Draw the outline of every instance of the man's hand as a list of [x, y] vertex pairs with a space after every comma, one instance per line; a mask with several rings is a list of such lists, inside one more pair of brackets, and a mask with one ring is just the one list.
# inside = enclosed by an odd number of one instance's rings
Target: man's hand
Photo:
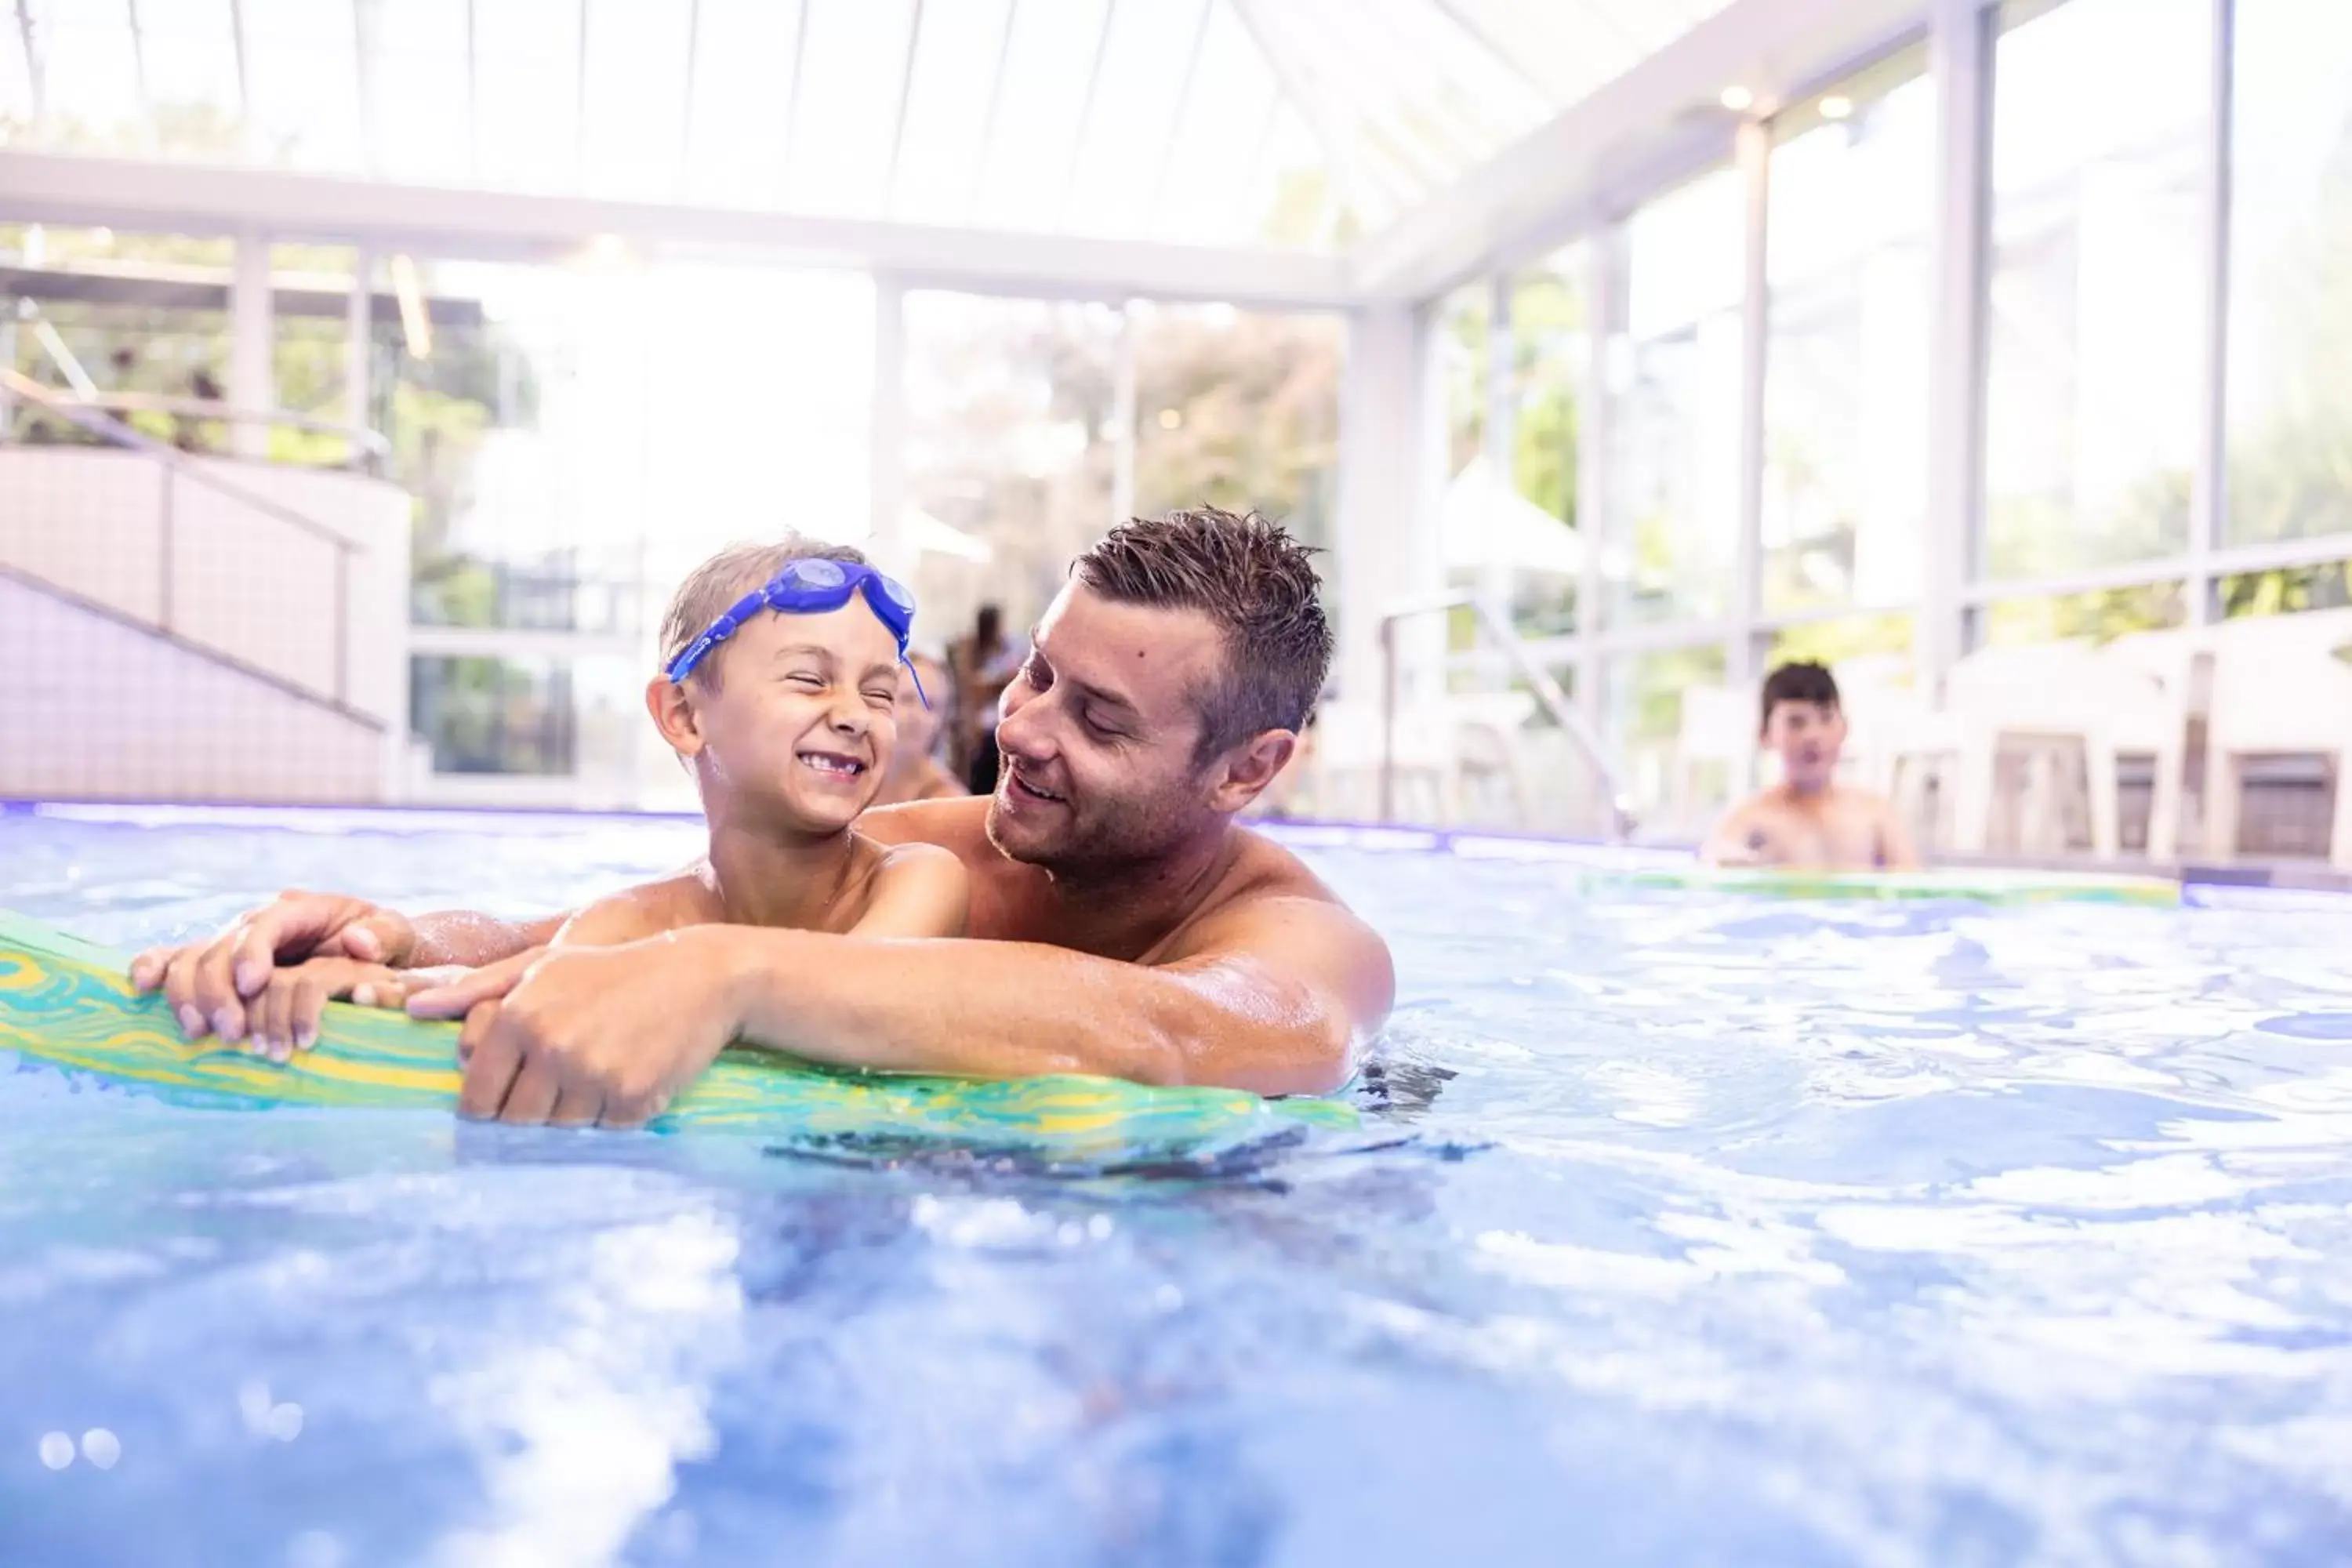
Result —
[[[186, 1038], [193, 1040], [210, 1033], [233, 1043], [247, 1035], [249, 1001], [263, 994], [278, 964], [320, 957], [343, 957], [387, 966], [402, 964], [415, 949], [416, 933], [406, 917], [360, 899], [289, 890], [269, 904], [247, 913], [212, 942], [147, 950], [133, 961], [129, 976], [135, 990], [143, 994], [161, 986]], [[323, 998], [312, 998], [285, 1020], [292, 1032], [315, 1031]]]
[[468, 1011], [459, 1047], [465, 1068], [461, 1114], [527, 1124], [637, 1126], [659, 1113], [674, 1094], [709, 1066], [737, 1031], [717, 927], [606, 948], [552, 950], [524, 968], [502, 1001], [478, 1001]]

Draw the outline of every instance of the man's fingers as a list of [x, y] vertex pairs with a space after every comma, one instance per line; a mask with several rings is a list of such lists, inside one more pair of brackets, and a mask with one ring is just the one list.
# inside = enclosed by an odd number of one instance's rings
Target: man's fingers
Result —
[[410, 1016], [424, 1018], [448, 1018], [467, 1014], [481, 1003], [506, 996], [543, 951], [535, 949], [468, 972], [450, 982], [412, 991], [405, 1001]]
[[[461, 1116], [487, 1120], [498, 1117], [523, 1065], [520, 1050], [509, 1032], [495, 1028], [496, 1004], [484, 1004], [478, 1010], [483, 1021], [470, 1049], [460, 1045], [466, 1066], [458, 1109]], [[469, 1015], [465, 1034], [477, 1035], [475, 1018]]]
[[606, 1098], [598, 1125], [610, 1129], [634, 1129], [641, 1127], [666, 1109], [667, 1098], [652, 1094]]
[[[546, 1120], [551, 1125], [573, 1128], [591, 1127], [599, 1123], [604, 1110], [602, 1094], [593, 1086], [575, 1082], [562, 1087]], [[508, 1110], [512, 1110], [512, 1100]], [[516, 1120], [509, 1113], [509, 1120]]]
[[528, 1058], [516, 1077], [498, 1114], [500, 1121], [522, 1125], [540, 1125], [548, 1121], [561, 1097], [562, 1081], [557, 1068], [546, 1056], [541, 1055]]

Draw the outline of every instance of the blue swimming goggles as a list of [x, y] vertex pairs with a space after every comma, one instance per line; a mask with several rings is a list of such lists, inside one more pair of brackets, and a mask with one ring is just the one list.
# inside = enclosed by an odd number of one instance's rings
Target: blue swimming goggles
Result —
[[786, 563], [770, 583], [730, 606], [667, 667], [669, 680], [682, 683], [700, 661], [751, 617], [765, 609], [788, 614], [824, 613], [840, 608], [859, 592], [897, 642], [901, 664], [905, 664], [927, 709], [929, 701], [907, 654], [916, 606], [914, 597], [906, 586], [870, 565], [805, 557]]

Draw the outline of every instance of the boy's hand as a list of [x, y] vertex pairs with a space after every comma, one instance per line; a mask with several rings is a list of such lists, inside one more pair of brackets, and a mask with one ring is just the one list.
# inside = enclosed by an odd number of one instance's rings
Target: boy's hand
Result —
[[192, 1041], [210, 1032], [231, 1043], [248, 1034], [247, 1003], [269, 985], [277, 964], [320, 957], [340, 957], [388, 965], [400, 965], [415, 947], [415, 930], [405, 917], [360, 899], [289, 890], [269, 904], [247, 912], [215, 939], [175, 948], [153, 948], [137, 955], [129, 974], [136, 993], [163, 989], [184, 1037]]
[[309, 1049], [316, 1041], [323, 1005], [330, 1000], [347, 998], [359, 1005], [397, 1009], [403, 1005], [410, 977], [387, 966], [341, 957], [326, 957], [273, 970], [260, 994], [247, 999], [249, 1051], [283, 1064], [296, 1049]]

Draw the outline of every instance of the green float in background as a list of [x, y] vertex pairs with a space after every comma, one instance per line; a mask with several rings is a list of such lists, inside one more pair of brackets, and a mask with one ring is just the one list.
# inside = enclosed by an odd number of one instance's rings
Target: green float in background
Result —
[[[730, 1047], [651, 1125], [654, 1131], [750, 1133], [803, 1145], [887, 1148], [908, 1144], [1004, 1151], [1092, 1164], [1207, 1154], [1310, 1127], [1356, 1128], [1359, 1114], [1346, 1102], [1310, 1099], [1267, 1100], [1243, 1091], [1207, 1088], [1158, 1088], [1078, 1074], [990, 1080], [827, 1071], [752, 1048]], [[455, 1024], [422, 1022], [378, 1009], [329, 1004], [318, 1044], [282, 1067], [211, 1039], [184, 1042], [161, 995], [134, 996], [126, 979], [128, 956], [0, 910], [0, 1049], [189, 1104], [256, 1110], [279, 1106], [455, 1109], [459, 1087]]]

